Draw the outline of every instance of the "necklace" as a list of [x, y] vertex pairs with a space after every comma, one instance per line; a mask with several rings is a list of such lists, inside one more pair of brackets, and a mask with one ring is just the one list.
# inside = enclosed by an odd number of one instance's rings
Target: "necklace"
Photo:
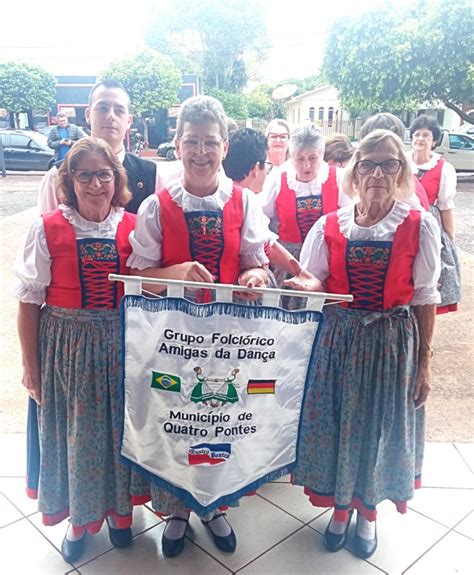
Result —
[[355, 207], [356, 207], [357, 216], [361, 218], [366, 218], [368, 215], [368, 209], [367, 211], [363, 211], [360, 206], [361, 206], [361, 202], [357, 203]]

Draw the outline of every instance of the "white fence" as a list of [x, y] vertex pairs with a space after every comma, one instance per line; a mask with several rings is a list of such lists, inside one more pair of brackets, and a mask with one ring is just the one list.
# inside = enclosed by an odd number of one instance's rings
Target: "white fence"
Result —
[[[347, 135], [352, 140], [357, 140], [359, 133], [361, 124], [361, 120], [359, 118], [347, 121], [337, 121], [327, 122], [329, 121], [322, 122], [316, 121], [315, 124], [322, 132], [324, 136], [328, 136], [334, 133], [341, 133]], [[265, 120], [257, 118], [252, 118], [244, 120], [235, 120], [239, 128], [249, 127], [264, 133], [268, 122]]]

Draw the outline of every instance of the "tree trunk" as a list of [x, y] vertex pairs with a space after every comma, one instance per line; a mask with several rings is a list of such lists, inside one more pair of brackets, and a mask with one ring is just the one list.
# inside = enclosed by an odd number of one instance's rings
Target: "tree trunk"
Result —
[[446, 107], [452, 110], [458, 114], [461, 118], [464, 121], [469, 123], [474, 124], [474, 112], [469, 113], [469, 114], [465, 112], [457, 106], [449, 101], [445, 101], [444, 103]]

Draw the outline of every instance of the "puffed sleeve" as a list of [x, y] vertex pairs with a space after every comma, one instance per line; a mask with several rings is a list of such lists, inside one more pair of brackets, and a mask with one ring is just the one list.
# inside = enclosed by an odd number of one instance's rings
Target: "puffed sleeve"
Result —
[[41, 215], [54, 210], [58, 208], [59, 202], [56, 195], [56, 188], [55, 183], [58, 170], [55, 166], [45, 173], [41, 180], [39, 187], [37, 201], [40, 216]]
[[411, 305], [417, 305], [436, 304], [440, 302], [440, 295], [437, 288], [441, 267], [441, 240], [439, 227], [434, 217], [429, 212], [421, 212], [421, 217], [419, 251], [415, 259], [413, 269], [413, 276], [415, 292]]
[[41, 305], [45, 302], [46, 290], [51, 281], [51, 258], [46, 240], [42, 218], [38, 218], [32, 225], [24, 241], [20, 246], [17, 256], [14, 268], [14, 272], [18, 280], [15, 286], [14, 292], [17, 299], [24, 303], [30, 303]]
[[264, 266], [268, 264], [268, 259], [265, 254], [264, 246], [269, 240], [269, 234], [268, 225], [265, 224], [264, 216], [260, 207], [254, 194], [245, 188], [242, 195], [244, 218], [241, 234], [240, 263], [241, 270]]
[[318, 221], [310, 230], [303, 244], [300, 256], [300, 263], [302, 268], [310, 272], [322, 282], [329, 276], [329, 255], [324, 236], [325, 230], [326, 216], [322, 216]]
[[281, 169], [273, 169], [267, 177], [264, 183], [262, 191], [257, 197], [265, 215], [271, 221], [276, 215], [275, 203], [280, 190], [281, 180]]
[[165, 188], [165, 184], [160, 172], [157, 167], [156, 173], [155, 184], [155, 193], [159, 193], [160, 192]]
[[132, 252], [127, 261], [127, 266], [141, 270], [151, 267], [156, 267], [160, 265], [161, 261], [162, 232], [160, 216], [160, 207], [157, 195], [153, 194], [146, 199], [140, 206], [137, 216], [135, 229], [131, 233], [129, 237], [129, 241], [132, 248]]
[[456, 194], [457, 182], [457, 177], [455, 169], [449, 162], [444, 162], [442, 169], [437, 205], [441, 211], [451, 209], [455, 207], [454, 198]]

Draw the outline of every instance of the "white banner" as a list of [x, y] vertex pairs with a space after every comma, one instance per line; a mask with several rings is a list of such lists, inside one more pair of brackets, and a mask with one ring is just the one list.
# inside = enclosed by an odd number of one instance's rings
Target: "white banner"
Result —
[[296, 461], [299, 420], [306, 380], [314, 352], [320, 312], [306, 310], [290, 312], [275, 308], [227, 303], [195, 304], [183, 299], [170, 298], [150, 299], [139, 296], [125, 296], [122, 301], [122, 316], [124, 324], [125, 370], [124, 380], [125, 410], [122, 455], [161, 486], [182, 498], [190, 508], [201, 514], [230, 503], [265, 483], [291, 471]]

